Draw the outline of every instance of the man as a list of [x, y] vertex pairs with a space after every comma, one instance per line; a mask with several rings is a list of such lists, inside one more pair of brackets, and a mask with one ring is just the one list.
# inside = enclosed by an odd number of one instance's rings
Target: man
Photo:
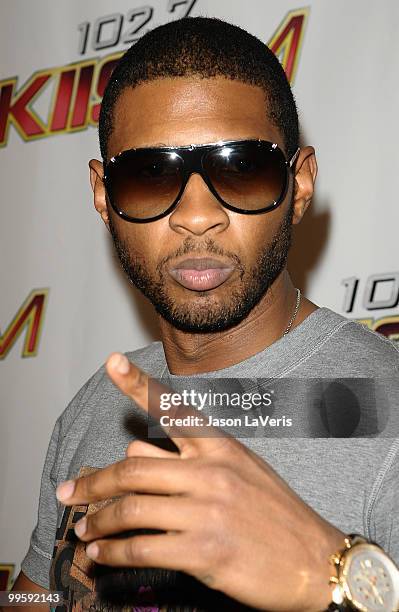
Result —
[[[399, 560], [398, 495], [399, 485], [398, 438], [373, 428], [369, 437], [322, 433], [318, 419], [316, 438], [301, 430], [300, 437], [225, 438], [181, 425], [168, 431], [173, 442], [167, 445], [146, 438], [146, 410], [160, 420], [159, 386], [148, 395], [149, 376], [160, 379], [170, 388], [180, 375], [198, 379], [334, 379], [383, 380], [388, 394], [398, 376], [399, 354], [394, 344], [325, 308], [319, 308], [296, 291], [285, 268], [293, 224], [299, 223], [310, 203], [317, 172], [314, 148], [298, 146], [298, 122], [294, 99], [280, 63], [260, 41], [239, 28], [216, 19], [189, 18], [153, 29], [125, 54], [112, 75], [103, 99], [99, 127], [102, 162], [90, 160], [90, 173], [96, 209], [109, 230], [125, 272], [156, 308], [162, 340], [125, 356], [115, 353], [85, 385], [57, 421], [44, 467], [38, 521], [16, 588], [31, 591], [63, 590], [63, 609], [264, 610], [305, 610], [344, 609], [350, 598], [359, 610], [391, 610], [398, 606], [398, 572], [390, 559]], [[309, 412], [313, 405], [303, 402], [299, 393], [285, 398], [287, 410]], [[329, 560], [333, 554], [349, 572], [345, 580]], [[340, 410], [347, 398], [334, 394], [334, 415]], [[381, 546], [374, 546], [350, 534], [355, 532]], [[188, 406], [182, 414], [195, 415]], [[334, 591], [334, 578], [342, 581]], [[348, 561], [355, 550], [351, 569]]]

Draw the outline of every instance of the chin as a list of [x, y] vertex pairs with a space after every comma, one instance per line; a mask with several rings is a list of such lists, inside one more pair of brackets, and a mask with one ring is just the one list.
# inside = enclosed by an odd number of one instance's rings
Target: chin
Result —
[[[178, 304], [176, 302], [160, 303], [153, 303], [156, 310], [161, 317], [174, 327], [182, 331], [190, 333], [209, 333], [225, 331], [235, 326], [245, 319], [254, 306], [252, 302], [247, 300], [243, 300], [238, 304], [233, 302], [228, 304], [209, 296], [207, 292], [201, 292], [197, 299]], [[173, 303], [173, 309], [169, 306]]]

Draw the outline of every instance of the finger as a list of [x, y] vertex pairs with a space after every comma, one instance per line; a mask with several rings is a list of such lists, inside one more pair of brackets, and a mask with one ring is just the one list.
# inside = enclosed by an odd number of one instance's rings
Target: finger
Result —
[[75, 531], [80, 539], [87, 542], [132, 529], [146, 528], [151, 529], [158, 529], [166, 531], [185, 531], [199, 525], [199, 519], [204, 516], [206, 510], [201, 503], [190, 498], [182, 496], [148, 495], [127, 495], [122, 498], [98, 511], [83, 518], [75, 525]]
[[[147, 374], [135, 365], [129, 362], [126, 356], [119, 353], [112, 353], [106, 363], [106, 369], [109, 376], [114, 383], [123, 393], [129, 397], [141, 408], [159, 422], [167, 434], [181, 451], [189, 456], [199, 450], [203, 454], [213, 451], [220, 446], [220, 438], [229, 437], [227, 433], [215, 427], [206, 425], [206, 419], [198, 411], [187, 405], [180, 405], [170, 409], [167, 417], [160, 407], [162, 394], [170, 394], [174, 392], [168, 387], [155, 379], [151, 379]], [[175, 418], [179, 418], [180, 422], [176, 422]], [[151, 387], [149, 392], [150, 381]]]
[[192, 492], [193, 486], [193, 468], [191, 460], [179, 461], [172, 459], [165, 459], [145, 457], [133, 457], [117, 462], [84, 477], [62, 483], [57, 489], [57, 497], [64, 505], [85, 504], [108, 499], [132, 492], [166, 494], [180, 494]]
[[155, 457], [162, 458], [179, 459], [180, 457], [179, 452], [168, 451], [152, 444], [141, 440], [135, 440], [129, 444], [126, 451], [126, 457]]
[[117, 567], [148, 567], [179, 570], [189, 572], [194, 570], [194, 555], [186, 553], [193, 548], [191, 540], [186, 534], [156, 534], [152, 535], [143, 535], [121, 540], [117, 539], [97, 540], [86, 547], [86, 555], [100, 564]]

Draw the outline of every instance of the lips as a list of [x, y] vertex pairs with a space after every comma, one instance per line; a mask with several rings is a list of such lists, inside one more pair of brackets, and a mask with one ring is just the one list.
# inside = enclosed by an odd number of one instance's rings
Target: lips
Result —
[[179, 284], [188, 289], [196, 291], [205, 291], [213, 289], [221, 285], [230, 277], [234, 270], [233, 267], [220, 260], [212, 258], [189, 258], [179, 262], [169, 269], [170, 274]]

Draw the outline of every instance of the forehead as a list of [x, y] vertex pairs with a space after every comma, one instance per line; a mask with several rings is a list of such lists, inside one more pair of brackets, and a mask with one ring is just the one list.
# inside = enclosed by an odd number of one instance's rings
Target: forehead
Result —
[[115, 105], [113, 115], [113, 131], [108, 143], [108, 155], [112, 156], [128, 148], [163, 144], [173, 146], [249, 138], [260, 138], [273, 141], [283, 147], [282, 139], [278, 130], [268, 119], [266, 95], [260, 87], [220, 77], [202, 79], [198, 77], [179, 77], [158, 79], [143, 83], [133, 88], [126, 88], [119, 97]]

